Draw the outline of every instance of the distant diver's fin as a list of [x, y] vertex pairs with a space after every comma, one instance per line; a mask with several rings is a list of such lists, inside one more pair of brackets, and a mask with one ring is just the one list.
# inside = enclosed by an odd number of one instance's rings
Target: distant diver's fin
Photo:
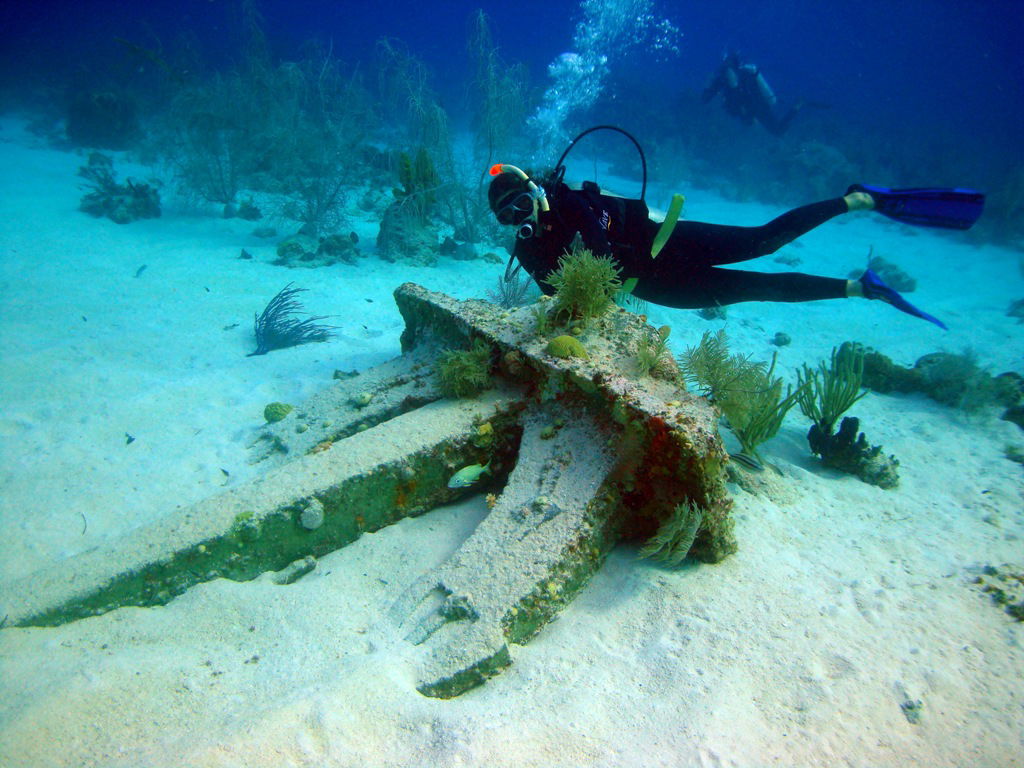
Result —
[[921, 226], [964, 230], [970, 228], [980, 216], [983, 210], [985, 199], [984, 193], [972, 189], [956, 188], [917, 188], [895, 189], [863, 184], [853, 184], [846, 192], [864, 192], [870, 195], [875, 203], [875, 211], [898, 221]]
[[870, 299], [878, 299], [886, 302], [903, 312], [935, 324], [944, 330], [948, 330], [947, 326], [940, 320], [909, 303], [896, 291], [884, 283], [878, 275], [871, 269], [867, 269], [859, 280], [863, 290], [864, 297]]

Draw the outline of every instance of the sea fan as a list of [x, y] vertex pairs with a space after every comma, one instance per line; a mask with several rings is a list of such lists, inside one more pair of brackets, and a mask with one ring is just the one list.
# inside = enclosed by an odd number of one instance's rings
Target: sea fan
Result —
[[247, 356], [263, 355], [272, 350], [285, 348], [316, 341], [325, 341], [331, 337], [334, 326], [318, 324], [320, 320], [328, 319], [328, 316], [314, 316], [300, 320], [295, 316], [302, 311], [302, 305], [294, 296], [308, 289], [293, 288], [293, 283], [289, 283], [268, 304], [261, 314], [255, 317], [254, 326], [257, 348]]

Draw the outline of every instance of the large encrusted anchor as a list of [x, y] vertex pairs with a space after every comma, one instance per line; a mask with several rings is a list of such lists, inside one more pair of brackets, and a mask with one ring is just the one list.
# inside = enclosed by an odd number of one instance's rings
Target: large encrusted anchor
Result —
[[[245, 581], [267, 571], [282, 571], [278, 583], [288, 583], [312, 568], [311, 560], [348, 544], [363, 534], [452, 501], [468, 491], [448, 485], [460, 467], [486, 461], [502, 490], [488, 515], [452, 558], [411, 585], [389, 614], [417, 650], [419, 691], [432, 696], [454, 696], [488, 678], [512, 661], [509, 645], [527, 641], [584, 587], [618, 539], [649, 537], [681, 502], [699, 505], [704, 516], [689, 554], [715, 562], [736, 549], [722, 471], [727, 458], [717, 431], [717, 414], [704, 400], [680, 391], [674, 383], [637, 374], [632, 353], [651, 330], [639, 317], [622, 311], [584, 338], [590, 357], [564, 359], [550, 354], [531, 307], [508, 311], [483, 301], [461, 301], [406, 283], [394, 295], [406, 322], [401, 357], [337, 382], [258, 434], [252, 456], [266, 470], [255, 479], [16, 582], [0, 585], [0, 611], [12, 626], [55, 625], [131, 605], [162, 605], [197, 583], [221, 577]], [[435, 383], [434, 366], [443, 351], [482, 342], [489, 347], [494, 388], [470, 399], [443, 398]]]

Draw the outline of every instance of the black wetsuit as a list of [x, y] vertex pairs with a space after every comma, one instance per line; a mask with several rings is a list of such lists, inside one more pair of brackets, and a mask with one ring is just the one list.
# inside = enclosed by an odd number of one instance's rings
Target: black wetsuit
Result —
[[749, 301], [797, 302], [846, 297], [846, 280], [795, 273], [759, 273], [719, 267], [767, 255], [848, 209], [842, 197], [796, 208], [760, 227], [740, 227], [679, 220], [670, 238], [655, 260], [651, 258], [651, 246], [660, 224], [649, 220], [644, 202], [601, 195], [594, 191], [576, 191], [561, 183], [549, 197], [550, 211], [539, 215], [539, 236], [517, 240], [514, 255], [546, 294], [554, 293], [546, 279], [579, 232], [585, 246], [598, 255], [612, 255], [621, 269], [620, 279], [638, 278], [633, 294], [640, 299], [675, 308], [699, 308]]

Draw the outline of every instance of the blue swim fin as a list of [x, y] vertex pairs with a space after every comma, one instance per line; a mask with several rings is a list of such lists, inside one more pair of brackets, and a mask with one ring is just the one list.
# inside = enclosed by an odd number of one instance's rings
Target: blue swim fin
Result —
[[918, 188], [898, 189], [862, 184], [853, 184], [846, 192], [864, 192], [870, 195], [875, 203], [875, 211], [899, 221], [915, 225], [953, 229], [968, 229], [977, 221], [983, 210], [985, 199], [984, 193], [975, 190], [960, 188]]
[[859, 280], [863, 290], [864, 297], [870, 299], [878, 299], [886, 302], [903, 312], [933, 323], [944, 330], [948, 330], [947, 326], [935, 317], [919, 309], [907, 301], [896, 291], [884, 283], [878, 275], [871, 269], [867, 269]]

